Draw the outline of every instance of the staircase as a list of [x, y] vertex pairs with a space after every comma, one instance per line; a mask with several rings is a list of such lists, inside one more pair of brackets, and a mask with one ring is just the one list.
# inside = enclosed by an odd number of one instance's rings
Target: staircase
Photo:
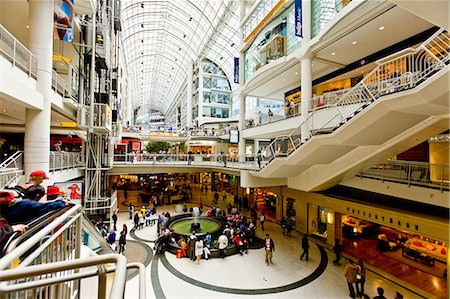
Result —
[[[259, 172], [251, 175], [262, 177], [291, 177], [289, 185], [302, 185], [302, 190], [309, 191], [322, 189], [339, 182], [344, 177], [348, 178], [373, 165], [383, 161], [388, 156], [415, 145], [418, 138], [424, 140], [433, 134], [438, 134], [448, 129], [448, 89], [448, 72], [450, 41], [449, 33], [441, 29], [421, 45], [416, 48], [409, 48], [378, 61], [377, 67], [360, 82], [346, 93], [336, 103], [310, 113], [306, 120], [287, 135], [279, 136], [262, 152], [267, 161]], [[388, 78], [386, 70], [399, 70], [402, 74], [395, 78]], [[301, 136], [306, 127], [310, 134]]]

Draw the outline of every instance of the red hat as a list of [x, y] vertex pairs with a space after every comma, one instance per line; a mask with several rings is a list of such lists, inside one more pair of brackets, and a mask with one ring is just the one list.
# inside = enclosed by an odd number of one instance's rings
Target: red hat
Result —
[[60, 191], [59, 187], [55, 186], [48, 186], [47, 189], [47, 195], [59, 195]]
[[36, 170], [32, 172], [31, 171], [30, 176], [39, 177], [41, 177], [45, 179], [49, 179], [46, 175], [44, 171], [40, 170]]

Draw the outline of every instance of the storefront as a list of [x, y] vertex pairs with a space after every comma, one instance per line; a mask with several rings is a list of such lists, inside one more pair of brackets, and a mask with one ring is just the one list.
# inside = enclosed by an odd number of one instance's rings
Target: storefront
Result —
[[309, 218], [310, 223], [309, 228], [309, 234], [321, 240], [326, 242], [328, 238], [328, 226], [333, 224], [332, 220], [333, 216], [332, 212], [325, 207], [309, 204], [308, 207], [308, 212], [310, 219]]
[[444, 241], [436, 240], [404, 230], [393, 227], [382, 225], [352, 216], [343, 214], [340, 220], [342, 227], [342, 237], [343, 251], [357, 258], [377, 263], [375, 266], [381, 267], [382, 263], [386, 264], [394, 262], [409, 266], [439, 278], [444, 278], [444, 272], [447, 267], [447, 243]]

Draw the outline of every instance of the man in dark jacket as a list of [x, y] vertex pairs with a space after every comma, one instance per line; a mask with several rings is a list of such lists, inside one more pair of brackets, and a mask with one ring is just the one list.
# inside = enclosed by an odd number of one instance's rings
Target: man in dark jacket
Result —
[[303, 252], [300, 258], [301, 261], [306, 254], [306, 261], [308, 261], [309, 253], [309, 248], [308, 235], [306, 234], [305, 233], [302, 239], [302, 246]]

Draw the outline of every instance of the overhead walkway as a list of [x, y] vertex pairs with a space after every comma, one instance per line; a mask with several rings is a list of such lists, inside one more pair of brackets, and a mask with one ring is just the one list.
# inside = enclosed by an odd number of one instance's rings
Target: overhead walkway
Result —
[[[84, 173], [84, 165], [83, 160], [79, 152], [50, 152], [49, 157], [49, 173], [53, 182], [62, 182], [81, 177]], [[23, 151], [17, 151], [0, 164], [0, 189], [8, 185], [24, 183], [23, 160]]]
[[[112, 250], [86, 217], [80, 205], [74, 205], [59, 211], [52, 212], [30, 222], [28, 231], [22, 235], [18, 234], [13, 234], [3, 250], [0, 260], [0, 295], [5, 298], [81, 298], [87, 295], [91, 298], [123, 298], [125, 289], [127, 269], [139, 269], [139, 298], [146, 299], [146, 286], [145, 269], [142, 263], [128, 263], [124, 255], [114, 254]], [[84, 254], [83, 247], [87, 247], [90, 252], [89, 256]]]
[[[432, 136], [448, 130], [449, 66], [450, 37], [447, 31], [440, 30], [417, 48], [405, 50], [379, 61], [377, 67], [333, 105], [326, 105], [308, 115], [307, 119], [287, 135], [277, 137], [263, 152], [265, 166], [261, 171], [249, 172], [245, 175], [263, 178], [287, 178], [288, 187], [308, 191], [324, 190], [354, 176], [364, 170], [383, 161], [388, 157], [408, 149]], [[384, 79], [382, 75], [387, 68], [402, 70], [402, 75], [394, 79]], [[311, 133], [311, 136], [301, 136], [301, 129], [306, 126]]]

